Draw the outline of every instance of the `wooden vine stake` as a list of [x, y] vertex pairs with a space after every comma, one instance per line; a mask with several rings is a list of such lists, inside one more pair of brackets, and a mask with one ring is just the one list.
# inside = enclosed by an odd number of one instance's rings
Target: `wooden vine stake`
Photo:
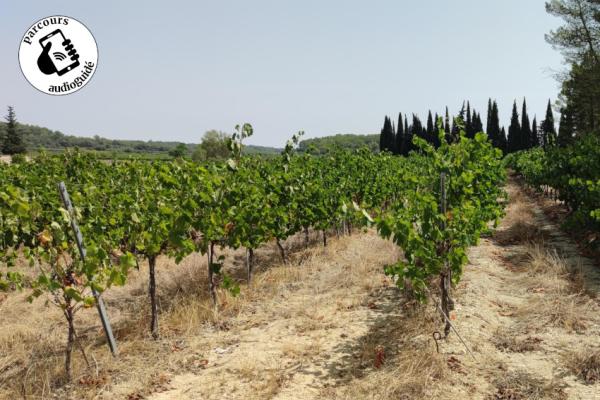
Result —
[[[444, 332], [446, 338], [451, 330], [450, 317], [450, 312], [454, 307], [454, 303], [450, 297], [451, 279], [451, 271], [448, 267], [447, 261], [446, 263], [445, 261], [440, 276], [441, 304], [442, 312], [444, 315], [445, 325]], [[446, 176], [445, 172], [441, 172], [440, 177], [440, 211], [442, 215], [446, 215], [447, 198], [446, 187]], [[442, 251], [447, 252], [448, 243], [444, 242], [442, 245]], [[446, 229], [446, 223], [442, 222], [441, 227], [442, 231]]]
[[[71, 227], [74, 233], [76, 242], [82, 261], [85, 262], [86, 256], [86, 250], [83, 243], [83, 237], [77, 223], [72, 205], [65, 183], [61, 181], [58, 185], [59, 194], [64, 205], [70, 216]], [[103, 300], [98, 292], [92, 287], [91, 289], [99, 315], [107, 340], [111, 352], [113, 356], [117, 356], [117, 346], [115, 341], [110, 323]]]

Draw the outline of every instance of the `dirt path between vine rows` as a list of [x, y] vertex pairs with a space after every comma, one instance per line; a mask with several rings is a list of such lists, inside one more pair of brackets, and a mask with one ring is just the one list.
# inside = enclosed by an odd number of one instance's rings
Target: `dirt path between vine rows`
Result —
[[510, 181], [507, 188], [510, 198], [506, 216], [492, 237], [484, 239], [469, 252], [470, 263], [457, 291], [456, 327], [472, 348], [476, 361], [467, 355], [465, 349], [455, 335], [441, 345], [442, 353], [457, 360], [449, 364], [455, 372], [449, 380], [454, 383], [446, 388], [449, 398], [500, 399], [600, 399], [600, 309], [597, 297], [600, 292], [600, 268], [590, 259], [580, 256], [574, 243], [555, 225], [549, 221], [538, 206], [514, 181]]
[[[454, 324], [473, 352], [475, 360], [471, 358], [455, 334], [439, 342], [439, 355], [431, 334], [443, 327], [430, 304], [419, 308], [403, 297], [382, 273], [382, 258], [377, 252], [388, 252], [384, 259], [389, 262], [400, 256], [372, 232], [341, 240], [307, 264], [303, 281], [289, 283], [291, 289], [266, 302], [257, 303], [250, 314], [240, 313], [229, 331], [206, 331], [201, 368], [173, 374], [161, 390], [148, 398], [153, 400], [182, 399], [456, 399], [600, 399], [600, 305], [596, 297], [600, 292], [600, 268], [587, 258], [580, 256], [575, 245], [552, 223], [513, 180], [506, 186], [510, 197], [506, 215], [493, 235], [482, 239], [479, 245], [470, 249], [464, 276], [455, 291], [456, 308], [453, 314]], [[325, 256], [329, 270], [322, 270], [318, 263]]]

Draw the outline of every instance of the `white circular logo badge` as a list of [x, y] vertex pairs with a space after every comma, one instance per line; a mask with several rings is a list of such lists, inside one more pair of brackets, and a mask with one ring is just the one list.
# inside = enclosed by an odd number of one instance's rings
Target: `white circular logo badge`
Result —
[[21, 41], [19, 51], [19, 61], [21, 69], [25, 77], [34, 87], [43, 92], [52, 95], [66, 95], [77, 91], [86, 85], [91, 79], [97, 68], [98, 53], [97, 45], [93, 36], [86, 26], [71, 17], [63, 16], [51, 16], [42, 19], [33, 24], [25, 33]]

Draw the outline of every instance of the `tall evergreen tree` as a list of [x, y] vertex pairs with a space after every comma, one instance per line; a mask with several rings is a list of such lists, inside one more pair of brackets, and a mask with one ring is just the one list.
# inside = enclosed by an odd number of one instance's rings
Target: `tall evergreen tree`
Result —
[[481, 132], [483, 132], [483, 126], [480, 113], [474, 112], [473, 121], [473, 128], [474, 134]]
[[493, 145], [498, 148], [503, 148], [499, 118], [499, 112], [497, 102], [494, 100], [492, 103], [491, 113], [490, 120], [490, 130], [488, 134], [492, 140]]
[[384, 120], [384, 125], [381, 131], [380, 138], [380, 151], [386, 151], [393, 152], [395, 144], [395, 140], [392, 123], [390, 118], [387, 115]]
[[488, 100], [487, 116], [486, 131], [485, 131], [492, 140], [493, 141], [492, 129], [491, 125], [492, 111], [492, 101], [490, 97]]
[[562, 147], [566, 146], [572, 142], [574, 132], [574, 128], [573, 115], [569, 107], [566, 107], [561, 110], [561, 116], [558, 135], [557, 141], [559, 146]]
[[535, 115], [534, 114], [534, 119], [533, 119], [531, 131], [532, 131], [532, 137], [531, 135], [532, 141], [532, 147], [538, 147], [540, 146], [540, 142], [538, 134], [538, 130], [537, 119]]
[[557, 137], [554, 118], [550, 100], [548, 102], [545, 118], [541, 125], [541, 144], [546, 148], [556, 145]]
[[521, 147], [521, 129], [519, 121], [519, 116], [517, 110], [516, 99], [513, 105], [510, 127], [509, 125], [508, 135], [507, 152], [510, 153], [515, 152], [521, 150], [520, 145]]
[[426, 129], [426, 137], [429, 142], [434, 145], [435, 145], [435, 139], [434, 126], [433, 117], [431, 111], [429, 109], [428, 113]]
[[26, 149], [23, 139], [22, 134], [17, 128], [17, 124], [16, 115], [12, 106], [8, 106], [8, 113], [5, 118], [7, 122], [6, 127], [6, 131], [2, 146], [2, 152], [9, 155], [25, 153]]
[[423, 134], [423, 127], [421, 122], [417, 115], [416, 116], [413, 112], [412, 116], [412, 120], [411, 133], [416, 136], [418, 136], [424, 139]]
[[446, 105], [445, 114], [445, 122], [444, 129], [447, 135], [451, 132], [450, 119], [448, 107]]
[[403, 152], [403, 147], [404, 135], [405, 135], [402, 115], [400, 112], [398, 118], [397, 130], [395, 138], [395, 154], [402, 154]]
[[458, 142], [458, 141], [460, 134], [460, 129], [461, 129], [459, 125], [461, 125], [463, 130], [465, 129], [465, 103], [464, 100], [460, 111], [457, 117], [453, 119], [453, 124], [451, 132], [451, 138], [452, 142]]
[[[433, 142], [432, 142], [435, 147], [435, 148], [439, 148], [441, 144], [439, 137], [439, 132], [438, 123], [440, 119], [439, 115], [436, 112], [433, 121], [433, 133], [432, 138]], [[442, 125], [443, 127], [443, 123], [442, 121]]]
[[402, 154], [406, 156], [413, 150], [412, 137], [411, 129], [409, 129], [409, 127], [407, 117], [405, 113], [404, 118], [404, 130], [405, 132], [403, 144], [403, 152]]
[[465, 125], [466, 136], [470, 138], [473, 138], [475, 133], [473, 129], [473, 120], [471, 111], [470, 102], [467, 102], [466, 120]]
[[521, 120], [520, 150], [527, 149], [533, 147], [533, 142], [532, 138], [533, 134], [531, 131], [531, 127], [527, 110], [526, 101], [525, 97], [523, 101]]
[[505, 155], [508, 151], [508, 140], [507, 140], [505, 127], [503, 126], [501, 130], [500, 137], [500, 148], [503, 152]]

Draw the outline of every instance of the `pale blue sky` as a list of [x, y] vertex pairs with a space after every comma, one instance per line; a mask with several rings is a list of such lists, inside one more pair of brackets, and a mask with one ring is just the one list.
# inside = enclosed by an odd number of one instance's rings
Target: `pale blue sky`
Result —
[[[544, 0], [479, 0], [313, 1], [254, 0], [250, 1], [40, 1], [0, 0], [0, 107], [14, 104], [19, 120], [82, 136], [100, 135], [111, 138], [198, 142], [204, 131], [211, 129], [230, 131], [236, 123], [252, 122], [256, 134], [248, 143], [280, 146], [296, 131], [305, 129], [307, 137], [344, 133], [374, 133], [380, 130], [385, 114], [397, 116], [397, 112], [416, 112], [424, 119], [429, 108], [440, 111], [447, 105], [456, 113], [463, 99], [470, 99], [484, 119], [488, 96], [497, 98], [503, 124], [507, 125], [513, 100], [527, 97], [531, 120], [535, 112], [541, 120], [548, 98], [556, 99], [558, 87], [552, 73], [563, 68], [561, 55], [544, 41], [544, 34], [562, 22], [544, 13]], [[98, 69], [90, 84], [75, 94], [59, 97], [48, 96], [31, 87], [19, 70], [17, 52], [22, 33], [37, 19], [54, 14], [71, 16], [89, 26], [99, 46]]]

